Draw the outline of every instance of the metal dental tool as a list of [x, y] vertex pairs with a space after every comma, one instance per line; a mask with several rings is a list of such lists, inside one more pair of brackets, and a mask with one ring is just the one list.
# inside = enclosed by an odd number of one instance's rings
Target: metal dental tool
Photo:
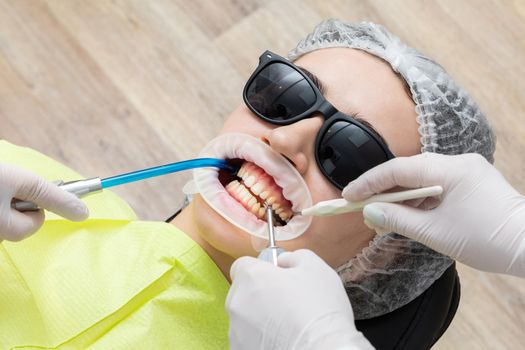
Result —
[[283, 248], [278, 247], [275, 242], [275, 237], [273, 217], [273, 210], [269, 204], [265, 203], [266, 214], [268, 227], [269, 242], [269, 246], [263, 250], [261, 252], [258, 257], [260, 259], [268, 262], [272, 262], [276, 266], [278, 266], [277, 258], [281, 253], [285, 252]]
[[[55, 182], [59, 187], [79, 197], [92, 193], [98, 192], [105, 188], [116, 186], [149, 178], [186, 170], [197, 168], [210, 167], [214, 167], [226, 170], [234, 173], [238, 170], [224, 159], [210, 158], [198, 158], [196, 159], [188, 160], [164, 165], [140, 170], [103, 179], [97, 177], [89, 179], [73, 181], [65, 183], [59, 180]], [[36, 204], [28, 201], [15, 200], [11, 203], [11, 207], [19, 211], [31, 211], [40, 209]]]
[[342, 198], [319, 202], [311, 207], [303, 209], [300, 213], [294, 213], [300, 215], [323, 216], [329, 216], [341, 214], [349, 212], [354, 212], [362, 210], [366, 205], [375, 202], [396, 202], [413, 199], [437, 196], [443, 192], [443, 188], [440, 186], [432, 186], [422, 188], [390, 193], [385, 193], [374, 195], [363, 201], [355, 202], [348, 201]]

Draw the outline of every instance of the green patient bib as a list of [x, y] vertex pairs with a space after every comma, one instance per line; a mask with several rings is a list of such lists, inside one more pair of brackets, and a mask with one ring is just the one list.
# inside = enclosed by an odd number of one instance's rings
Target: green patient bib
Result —
[[[50, 213], [46, 213], [47, 220], [39, 232], [21, 242], [13, 243], [4, 241], [0, 246], [0, 349], [228, 349], [228, 322], [224, 304], [229, 285], [217, 266], [197, 244], [173, 225], [160, 222], [137, 221], [134, 213], [124, 201], [108, 190], [85, 199], [90, 209], [90, 219], [81, 223], [70, 222]], [[50, 180], [58, 179], [69, 180], [83, 178], [73, 171], [35, 151], [0, 141], [0, 162], [13, 164], [40, 174]]]

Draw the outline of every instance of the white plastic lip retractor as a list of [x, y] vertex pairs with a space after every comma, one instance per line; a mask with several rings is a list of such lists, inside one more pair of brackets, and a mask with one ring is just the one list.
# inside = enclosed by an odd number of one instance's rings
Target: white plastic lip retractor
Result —
[[428, 187], [396, 192], [374, 195], [363, 201], [355, 202], [348, 201], [343, 198], [336, 199], [319, 202], [311, 207], [303, 209], [300, 213], [301, 215], [310, 216], [329, 216], [352, 212], [356, 212], [362, 210], [367, 205], [374, 202], [396, 202], [413, 199], [437, 196], [443, 193], [443, 189], [441, 186], [432, 186]]

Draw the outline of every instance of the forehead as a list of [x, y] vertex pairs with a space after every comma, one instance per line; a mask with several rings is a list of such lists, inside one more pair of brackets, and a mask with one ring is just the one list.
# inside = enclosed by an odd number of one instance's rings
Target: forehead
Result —
[[317, 76], [324, 86], [325, 90], [325, 97], [337, 108], [348, 115], [357, 115], [371, 123], [386, 140], [394, 154], [398, 156], [406, 156], [419, 153], [420, 149], [418, 126], [416, 119], [415, 105], [402, 79], [393, 71], [388, 63], [364, 51], [347, 48], [327, 48], [313, 51], [301, 57], [293, 63], [305, 68]]

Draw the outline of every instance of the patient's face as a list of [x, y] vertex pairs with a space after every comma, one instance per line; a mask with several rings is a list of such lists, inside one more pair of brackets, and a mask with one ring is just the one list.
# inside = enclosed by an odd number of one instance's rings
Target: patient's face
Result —
[[[366, 121], [385, 139], [395, 156], [407, 156], [419, 153], [420, 148], [414, 104], [401, 78], [396, 75], [387, 63], [362, 51], [345, 48], [331, 48], [310, 52], [299, 59], [294, 63], [317, 76], [324, 87], [324, 95], [337, 109], [349, 115], [356, 116]], [[306, 119], [287, 126], [277, 126], [266, 122], [258, 118], [243, 104], [234, 111], [224, 124], [221, 133], [235, 132], [248, 134], [267, 143], [272, 149], [289, 159], [301, 175], [309, 188], [314, 203], [325, 200], [342, 197], [340, 191], [323, 176], [316, 163], [314, 150], [316, 136], [324, 120], [321, 116]], [[295, 239], [278, 243], [286, 250], [305, 248], [313, 250], [333, 267], [341, 265], [357, 254], [370, 240], [375, 234], [364, 225], [361, 212], [328, 217], [315, 217], [307, 232]], [[196, 196], [192, 206], [195, 223], [198, 227], [200, 236], [215, 248], [233, 257], [258, 254], [252, 247], [251, 236], [229, 223], [208, 206], [200, 196]]]

